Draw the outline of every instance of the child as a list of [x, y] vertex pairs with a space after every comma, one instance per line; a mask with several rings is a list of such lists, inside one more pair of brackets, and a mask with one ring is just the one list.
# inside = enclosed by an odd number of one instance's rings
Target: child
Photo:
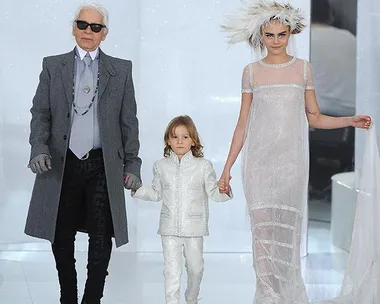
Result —
[[155, 162], [153, 170], [154, 174], [152, 186], [142, 186], [135, 192], [131, 192], [134, 198], [152, 201], [163, 201], [158, 232], [161, 236], [165, 263], [165, 295], [167, 304], [179, 304], [180, 292], [180, 279], [182, 271], [182, 251], [185, 257], [188, 280], [188, 285], [185, 295], [187, 304], [197, 304], [204, 267], [203, 252], [203, 236], [209, 235], [208, 226], [209, 209], [208, 204], [209, 198], [215, 201], [226, 201], [232, 197], [231, 193], [225, 194], [219, 193], [215, 172], [210, 161], [203, 158], [202, 148], [197, 130], [190, 116], [177, 116], [169, 123], [164, 136], [165, 147], [164, 152], [164, 158]]

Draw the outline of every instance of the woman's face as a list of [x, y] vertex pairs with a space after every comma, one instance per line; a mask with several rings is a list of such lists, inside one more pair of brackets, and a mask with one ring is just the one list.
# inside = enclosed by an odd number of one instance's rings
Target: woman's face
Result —
[[269, 23], [263, 27], [263, 42], [269, 54], [275, 55], [279, 55], [286, 54], [286, 49], [291, 34], [289, 26], [285, 25], [279, 20], [273, 20]]

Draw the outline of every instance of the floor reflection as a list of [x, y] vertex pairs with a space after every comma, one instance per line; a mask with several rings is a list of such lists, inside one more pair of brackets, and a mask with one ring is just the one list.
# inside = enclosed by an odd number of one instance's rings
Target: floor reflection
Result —
[[[34, 251], [32, 245], [26, 246], [14, 244], [0, 246], [0, 272], [1, 276], [0, 297], [0, 304], [45, 304], [58, 303], [58, 286], [53, 258], [49, 251]], [[123, 303], [144, 304], [164, 304], [163, 283], [163, 259], [161, 254], [114, 252], [111, 262], [109, 275], [105, 291], [104, 304], [119, 304]], [[239, 254], [207, 253], [205, 257], [205, 271], [201, 294], [202, 298], [202, 303], [209, 304], [251, 303], [254, 291], [254, 280], [252, 268], [252, 258], [250, 253]], [[346, 253], [331, 246], [330, 227], [328, 223], [311, 221], [309, 225], [309, 255], [302, 260], [303, 274], [311, 300], [327, 299], [337, 295], [343, 278], [343, 273], [347, 257]], [[79, 282], [79, 291], [83, 290], [85, 276], [86, 252], [80, 251], [76, 252]], [[185, 277], [183, 277], [183, 287], [185, 284]]]

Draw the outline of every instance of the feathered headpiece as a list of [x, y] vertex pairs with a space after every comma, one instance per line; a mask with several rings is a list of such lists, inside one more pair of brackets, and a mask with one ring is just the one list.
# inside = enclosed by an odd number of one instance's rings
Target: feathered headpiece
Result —
[[248, 4], [247, 7], [243, 8], [236, 12], [236, 14], [228, 16], [228, 22], [222, 25], [222, 29], [230, 33], [229, 38], [230, 38], [229, 43], [231, 44], [246, 41], [255, 49], [263, 49], [262, 34], [262, 28], [273, 20], [279, 20], [285, 25], [289, 26], [292, 34], [298, 34], [306, 27], [305, 19], [300, 9], [296, 9], [287, 3], [279, 3], [274, 1], [270, 1], [260, 0], [262, 1]]

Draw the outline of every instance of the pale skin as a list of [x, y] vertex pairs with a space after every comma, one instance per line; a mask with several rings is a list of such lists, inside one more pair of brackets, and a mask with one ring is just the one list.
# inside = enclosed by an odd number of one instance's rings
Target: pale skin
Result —
[[180, 161], [184, 155], [190, 151], [193, 146], [195, 146], [194, 142], [191, 138], [187, 129], [185, 126], [180, 125], [173, 130], [172, 134], [170, 134], [168, 144], [176, 155]]
[[[106, 39], [107, 33], [104, 28], [98, 33], [93, 32], [89, 26], [84, 30], [80, 30], [74, 22], [72, 33], [78, 45], [84, 50], [88, 52], [94, 51], [98, 46], [99, 48], [100, 43]], [[98, 11], [91, 9], [82, 9], [77, 19], [78, 20], [85, 21], [90, 24], [94, 23], [99, 24], [103, 24], [103, 17]]]
[[[369, 115], [360, 115], [345, 117], [332, 117], [321, 114], [318, 105], [316, 95], [314, 90], [305, 90], [305, 108], [306, 114], [310, 127], [322, 129], [336, 129], [350, 126], [358, 128], [367, 129], [370, 127], [371, 119]], [[242, 93], [240, 113], [236, 127], [234, 132], [230, 149], [222, 174], [219, 181], [219, 189], [221, 193], [228, 193], [230, 190], [230, 181], [231, 177], [230, 172], [243, 146], [248, 117], [253, 95], [252, 93]], [[269, 54], [262, 60], [266, 63], [273, 64], [278, 64], [285, 63], [291, 60], [293, 57], [287, 54], [286, 49], [291, 33], [289, 27], [283, 24], [279, 21], [274, 21], [263, 28], [263, 42]]]

